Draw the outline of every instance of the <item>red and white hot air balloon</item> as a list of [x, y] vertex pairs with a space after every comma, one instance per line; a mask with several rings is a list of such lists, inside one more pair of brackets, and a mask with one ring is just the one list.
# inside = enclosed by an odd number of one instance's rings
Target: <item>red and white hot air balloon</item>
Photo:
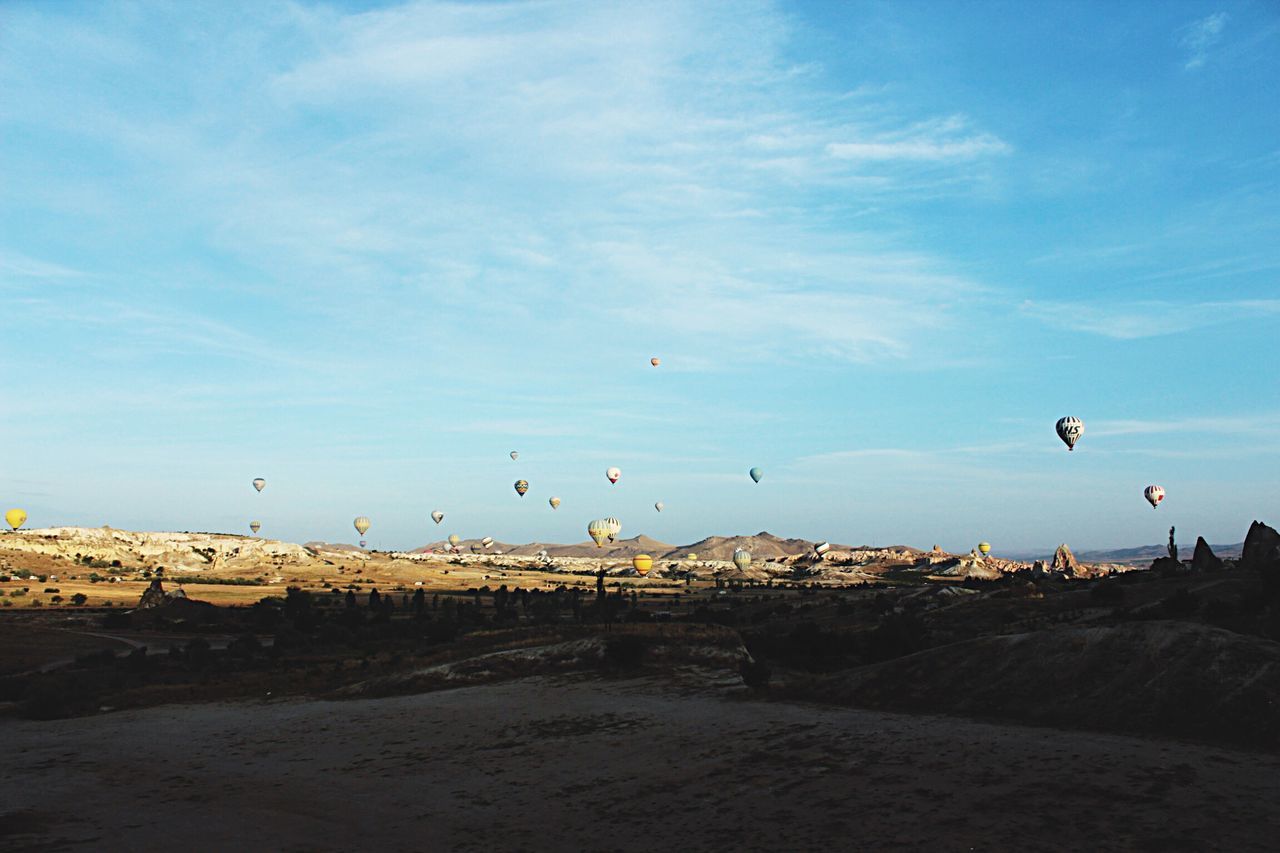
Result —
[[1155, 509], [1165, 497], [1165, 491], [1160, 485], [1148, 485], [1144, 491], [1144, 497]]
[[620, 469], [616, 467], [610, 467], [605, 474], [611, 483], [616, 483], [621, 475]]

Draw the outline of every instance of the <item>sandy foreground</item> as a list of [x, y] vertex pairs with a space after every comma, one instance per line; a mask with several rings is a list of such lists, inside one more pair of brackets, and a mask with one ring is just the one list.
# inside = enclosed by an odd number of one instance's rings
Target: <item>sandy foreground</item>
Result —
[[0, 848], [18, 850], [617, 850], [622, 851], [927, 849], [932, 850], [1274, 850], [1280, 841], [1280, 758], [1173, 742], [753, 700], [708, 689], [684, 690], [649, 680], [609, 681], [540, 678], [411, 696], [338, 702], [305, 700], [166, 707], [50, 722], [0, 721]]

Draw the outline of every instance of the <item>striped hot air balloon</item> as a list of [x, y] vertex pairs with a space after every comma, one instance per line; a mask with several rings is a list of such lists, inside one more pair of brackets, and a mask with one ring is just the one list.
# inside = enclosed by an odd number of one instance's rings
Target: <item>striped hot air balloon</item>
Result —
[[252, 534], [256, 535], [261, 528], [261, 523], [255, 520], [250, 522], [249, 527], [252, 533]]
[[558, 497], [553, 496], [547, 501], [553, 510], [557, 509], [561, 503], [561, 499]]
[[1148, 485], [1144, 491], [1144, 498], [1156, 509], [1165, 496], [1165, 491], [1160, 485]]
[[611, 529], [605, 519], [595, 519], [589, 523], [587, 528], [589, 536], [595, 543], [597, 547], [602, 547], [606, 539], [611, 539]]
[[638, 575], [643, 576], [647, 575], [652, 568], [653, 564], [653, 559], [650, 555], [644, 554], [640, 554], [633, 557], [633, 566]]
[[527, 481], [523, 479], [515, 481], [514, 486], [513, 486], [518, 495], [522, 497], [529, 491], [529, 485]]
[[735, 550], [732, 558], [733, 562], [738, 569], [744, 571], [750, 565], [752, 558], [751, 553], [744, 549], [740, 548]]
[[360, 516], [354, 519], [353, 524], [354, 527], [361, 536], [363, 536], [371, 526], [370, 519], [364, 516]]
[[622, 526], [620, 521], [615, 517], [609, 517], [604, 520], [610, 529], [609, 541], [614, 541], [615, 537], [619, 534]]
[[989, 542], [984, 541], [979, 543], [978, 550], [984, 557], [989, 555], [991, 550], [991, 546]]
[[1084, 433], [1084, 425], [1082, 420], [1073, 416], [1067, 416], [1058, 420], [1056, 424], [1056, 430], [1059, 437], [1067, 446], [1069, 451], [1073, 450], [1075, 445]]

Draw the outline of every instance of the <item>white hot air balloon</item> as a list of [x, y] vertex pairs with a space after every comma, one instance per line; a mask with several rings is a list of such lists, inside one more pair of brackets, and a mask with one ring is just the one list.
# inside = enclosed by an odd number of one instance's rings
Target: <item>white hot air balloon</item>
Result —
[[517, 460], [519, 455], [519, 452], [512, 450], [509, 455], [512, 460]]
[[488, 548], [491, 547], [494, 541], [492, 537], [486, 536], [480, 541], [484, 548]]
[[255, 478], [252, 482], [253, 487], [260, 493], [265, 488], [266, 482], [264, 478], [258, 477], [260, 478]]
[[1165, 491], [1160, 485], [1148, 485], [1144, 491], [1144, 498], [1156, 509], [1165, 496]]
[[609, 541], [614, 541], [616, 536], [619, 534], [622, 526], [620, 521], [615, 517], [608, 517], [604, 520], [610, 532], [609, 537]]
[[1084, 433], [1084, 424], [1082, 420], [1073, 416], [1067, 416], [1058, 420], [1056, 424], [1056, 430], [1059, 437], [1066, 445], [1069, 451], [1074, 449], [1075, 445]]
[[814, 547], [815, 553], [819, 555], [823, 555], [829, 551], [831, 546], [830, 546], [829, 542], [824, 541], [816, 544]]
[[552, 509], [557, 510], [561, 503], [561, 499], [558, 497], [552, 496], [554, 497], [549, 498], [548, 502]]
[[444, 517], [445, 517], [443, 511], [436, 510], [431, 513], [431, 517], [436, 524], [441, 523]]
[[657, 501], [654, 505], [656, 511], [662, 512], [664, 508], [664, 503], [661, 501]]
[[620, 469], [616, 467], [610, 467], [605, 474], [611, 483], [616, 483], [621, 475]]

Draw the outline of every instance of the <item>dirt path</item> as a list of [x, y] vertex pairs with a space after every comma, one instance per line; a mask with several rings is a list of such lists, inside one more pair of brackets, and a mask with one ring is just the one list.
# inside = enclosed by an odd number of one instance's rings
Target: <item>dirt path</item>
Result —
[[983, 850], [1270, 850], [1280, 832], [1280, 758], [1177, 743], [732, 698], [705, 692], [680, 692], [649, 682], [531, 680], [415, 696], [345, 702], [300, 701], [169, 707], [55, 722], [0, 721], [6, 771], [0, 775], [0, 848], [32, 850], [616, 850], [620, 851]]

